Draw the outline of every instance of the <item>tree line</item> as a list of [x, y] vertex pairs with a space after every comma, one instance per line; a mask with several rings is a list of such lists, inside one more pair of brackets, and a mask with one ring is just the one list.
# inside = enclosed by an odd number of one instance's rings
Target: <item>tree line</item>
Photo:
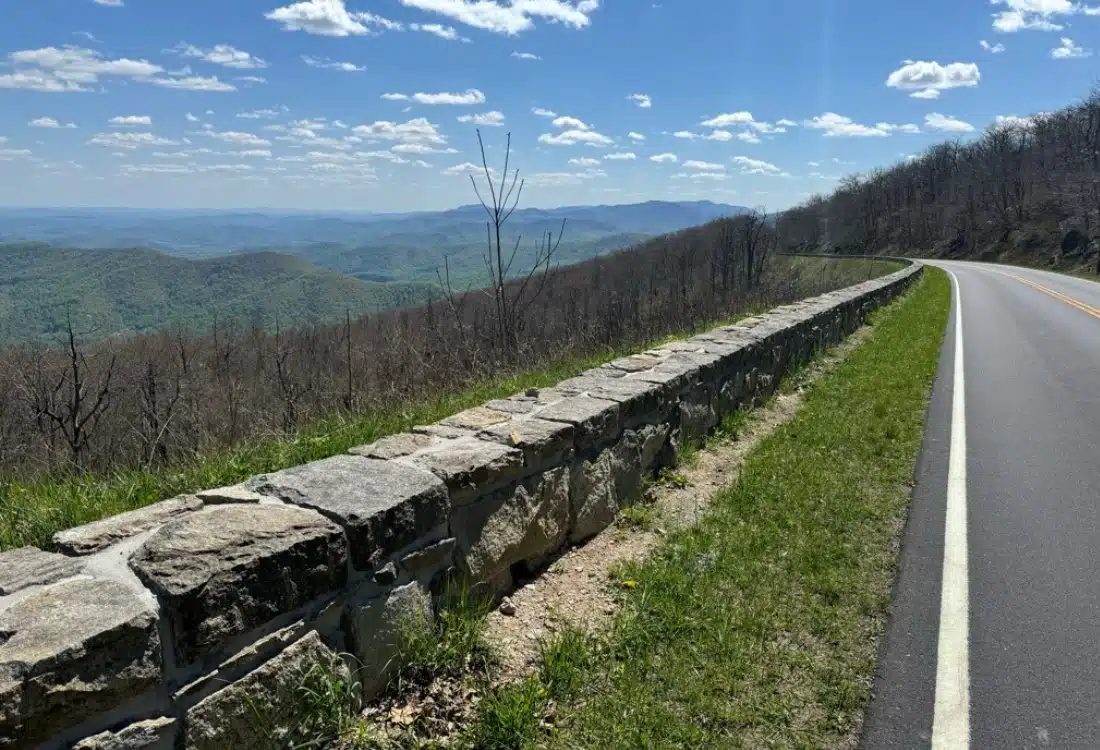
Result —
[[939, 144], [907, 162], [846, 178], [832, 195], [819, 195], [780, 215], [778, 226], [785, 248], [860, 254], [885, 253], [995, 259], [1002, 256], [1046, 264], [1068, 266], [1093, 265], [1100, 274], [1100, 89], [1096, 89], [1084, 101], [1059, 111], [1026, 118], [1009, 118], [989, 128], [979, 139], [966, 143], [958, 141]]
[[56, 344], [28, 343], [0, 351], [0, 476], [30, 476], [53, 472], [95, 472], [176, 465], [249, 440], [292, 435], [315, 420], [337, 413], [359, 415], [399, 408], [407, 402], [461, 391], [485, 380], [565, 360], [645, 343], [739, 313], [825, 291], [832, 279], [782, 272], [797, 265], [772, 262], [777, 239], [772, 222], [761, 212], [717, 220], [573, 266], [559, 267], [554, 262], [562, 232], [525, 240], [536, 244], [535, 262], [523, 271], [512, 267], [521, 238], [507, 240], [506, 220], [522, 192], [522, 184], [507, 165], [499, 179], [485, 164], [486, 185], [479, 192], [488, 213], [485, 265], [488, 283], [484, 289], [454, 289], [443, 259], [437, 293], [423, 304], [357, 318], [347, 315], [341, 324], [296, 326], [288, 319], [268, 328], [239, 321], [215, 320], [205, 336], [178, 330], [85, 343], [88, 332], [70, 318]]

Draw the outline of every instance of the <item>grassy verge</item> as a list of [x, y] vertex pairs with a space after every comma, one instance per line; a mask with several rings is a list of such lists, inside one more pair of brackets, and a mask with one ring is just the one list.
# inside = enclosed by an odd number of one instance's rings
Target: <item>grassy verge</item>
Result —
[[902, 527], [910, 482], [921, 441], [925, 411], [950, 305], [950, 285], [944, 273], [931, 268], [914, 293], [876, 316], [874, 337], [810, 390], [797, 418], [764, 441], [749, 458], [737, 483], [718, 494], [710, 513], [697, 526], [672, 535], [649, 560], [618, 570], [623, 607], [610, 634], [596, 642], [571, 634], [560, 635], [544, 652], [542, 671], [525, 683], [503, 689], [481, 706], [466, 747], [523, 750], [530, 748], [702, 748], [729, 747], [837, 748], [853, 746], [872, 682], [877, 638], [883, 624], [895, 562], [894, 545]]
[[[421, 424], [433, 423], [453, 413], [533, 387], [547, 387], [604, 362], [679, 337], [673, 336], [641, 346], [626, 346], [586, 356], [569, 356], [539, 368], [480, 383], [464, 392], [440, 394], [428, 399], [408, 403], [397, 409], [337, 415], [310, 425], [293, 436], [249, 442], [165, 469], [119, 471], [107, 476], [51, 476], [28, 480], [0, 478], [0, 551], [26, 545], [47, 546], [53, 533], [144, 506], [183, 493], [232, 484], [259, 473], [270, 472], [342, 453], [351, 448]], [[791, 259], [785, 272], [790, 278], [834, 288], [890, 273], [897, 268], [886, 264], [870, 264], [857, 260], [821, 261], [814, 259]], [[737, 317], [706, 326], [729, 324]], [[748, 310], [746, 316], [760, 311]]]

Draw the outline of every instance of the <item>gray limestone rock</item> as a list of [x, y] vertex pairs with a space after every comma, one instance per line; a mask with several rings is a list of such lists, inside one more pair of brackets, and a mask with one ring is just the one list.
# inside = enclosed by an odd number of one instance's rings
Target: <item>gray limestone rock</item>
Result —
[[491, 408], [483, 407], [477, 407], [463, 411], [442, 420], [438, 423], [442, 426], [476, 431], [497, 424], [508, 421], [512, 415]]
[[347, 541], [340, 527], [312, 511], [275, 505], [237, 506], [219, 506], [171, 522], [154, 534], [130, 559], [130, 568], [158, 596], [179, 663], [186, 664], [200, 660], [234, 636], [246, 632], [340, 588], [347, 581]]
[[535, 414], [539, 419], [570, 424], [577, 428], [574, 436], [577, 449], [583, 451], [595, 445], [611, 441], [617, 436], [619, 428], [619, 406], [616, 402], [582, 396], [576, 396], [546, 407]]
[[0, 596], [7, 596], [30, 586], [50, 584], [81, 573], [82, 565], [71, 558], [56, 554], [42, 551], [33, 547], [23, 547], [5, 552], [0, 552]]
[[459, 504], [473, 500], [495, 485], [512, 480], [523, 472], [523, 454], [518, 450], [502, 445], [474, 438], [441, 443], [401, 460], [405, 465], [404, 471], [416, 467], [429, 471], [443, 481], [450, 492], [452, 503]]
[[279, 472], [254, 478], [253, 486], [258, 493], [317, 511], [340, 524], [347, 532], [352, 563], [357, 570], [369, 571], [389, 555], [414, 542], [426, 532], [447, 521], [449, 509], [447, 493], [442, 481], [431, 473], [399, 461], [384, 461], [353, 456], [337, 456]]
[[570, 541], [577, 543], [593, 537], [613, 522], [620, 510], [612, 468], [612, 450], [605, 450], [593, 459], [577, 461], [572, 470], [570, 495], [572, 499], [573, 525], [570, 534]]
[[559, 463], [573, 449], [575, 427], [568, 423], [548, 421], [536, 418], [518, 420], [488, 428], [479, 433], [480, 438], [516, 448], [523, 452], [524, 464], [528, 470], [536, 470], [545, 466]]
[[253, 504], [261, 502], [262, 496], [241, 484], [196, 492], [195, 496], [207, 505], [234, 504]]
[[315, 630], [244, 677], [201, 701], [186, 712], [183, 748], [187, 750], [227, 750], [232, 749], [305, 747], [303, 743], [315, 739], [309, 735], [308, 707], [301, 699], [301, 689], [321, 680], [351, 680], [348, 668], [324, 643]]
[[53, 544], [63, 553], [69, 555], [86, 555], [101, 551], [114, 544], [162, 525], [170, 520], [202, 508], [204, 503], [195, 496], [183, 496], [114, 516], [89, 524], [57, 533], [53, 538]]
[[166, 717], [134, 723], [116, 731], [107, 731], [82, 740], [73, 746], [72, 750], [173, 750], [179, 727], [176, 719]]
[[128, 587], [113, 581], [75, 578], [38, 590], [0, 612], [0, 747], [17, 749], [37, 747], [40, 742], [95, 715], [140, 695], [161, 681], [162, 659], [156, 616], [151, 601], [145, 601]]
[[466, 571], [474, 582], [486, 583], [502, 579], [514, 563], [527, 562], [535, 565], [565, 542], [569, 527], [569, 471], [565, 466], [530, 478], [512, 487], [498, 492], [475, 503], [455, 508], [452, 517], [452, 531], [457, 539], [461, 557]]
[[418, 577], [426, 572], [432, 572], [443, 567], [450, 567], [456, 543], [455, 538], [448, 538], [410, 553], [403, 557], [401, 561], [401, 566], [413, 575]]
[[421, 449], [430, 446], [434, 441], [431, 436], [412, 433], [401, 433], [382, 438], [371, 444], [354, 448], [348, 451], [352, 455], [384, 460], [388, 460], [412, 454]]
[[362, 666], [357, 675], [367, 696], [372, 696], [381, 690], [384, 686], [405, 629], [416, 629], [430, 626], [433, 620], [432, 599], [420, 583], [415, 581], [394, 589], [385, 595], [364, 601], [349, 603], [348, 620], [354, 654]]

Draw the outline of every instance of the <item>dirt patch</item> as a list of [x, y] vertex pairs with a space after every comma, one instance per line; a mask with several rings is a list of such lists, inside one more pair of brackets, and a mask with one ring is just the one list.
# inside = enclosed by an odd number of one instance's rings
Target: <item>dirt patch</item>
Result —
[[533, 671], [541, 640], [567, 625], [593, 632], [608, 624], [616, 612], [616, 602], [611, 586], [611, 574], [622, 561], [642, 560], [667, 532], [697, 522], [716, 493], [735, 481], [748, 454], [762, 441], [782, 425], [792, 421], [803, 401], [806, 388], [838, 365], [872, 335], [873, 327], [865, 326], [794, 376], [782, 391], [766, 405], [751, 412], [736, 435], [713, 438], [687, 465], [676, 470], [673, 480], [651, 486], [645, 528], [621, 520], [581, 546], [566, 549], [541, 575], [517, 589], [501, 608], [488, 615], [487, 639], [499, 649], [501, 681], [512, 681]]

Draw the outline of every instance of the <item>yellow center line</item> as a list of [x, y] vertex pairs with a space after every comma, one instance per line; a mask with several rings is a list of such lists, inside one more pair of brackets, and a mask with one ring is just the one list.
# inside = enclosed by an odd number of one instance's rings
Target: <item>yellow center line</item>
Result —
[[990, 269], [1000, 274], [1013, 279], [1033, 288], [1086, 313], [1096, 318], [1100, 319], [1100, 309], [1099, 309], [1054, 290], [1014, 274], [994, 269]]

